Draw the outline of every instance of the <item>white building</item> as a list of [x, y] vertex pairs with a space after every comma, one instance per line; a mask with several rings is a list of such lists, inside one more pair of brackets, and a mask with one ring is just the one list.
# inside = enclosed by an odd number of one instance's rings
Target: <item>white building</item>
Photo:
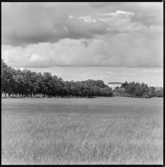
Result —
[[114, 90], [116, 87], [121, 87], [122, 83], [118, 82], [110, 82], [109, 81], [108, 86]]

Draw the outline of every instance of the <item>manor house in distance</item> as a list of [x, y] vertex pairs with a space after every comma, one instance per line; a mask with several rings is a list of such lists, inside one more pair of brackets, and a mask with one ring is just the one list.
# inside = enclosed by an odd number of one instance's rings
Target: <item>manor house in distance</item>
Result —
[[119, 87], [119, 89], [122, 84], [121, 82], [109, 82], [108, 85], [111, 89], [112, 88], [113, 91], [116, 87]]

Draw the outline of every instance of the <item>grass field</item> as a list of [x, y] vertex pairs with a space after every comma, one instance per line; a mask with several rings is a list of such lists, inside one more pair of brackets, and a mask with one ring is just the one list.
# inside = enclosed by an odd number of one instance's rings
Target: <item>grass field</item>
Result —
[[43, 98], [7, 99], [2, 99], [1, 125], [2, 133], [2, 164], [163, 164], [163, 98], [157, 98], [145, 99], [135, 98], [114, 97], [110, 98], [96, 98], [92, 99], [84, 98], [51, 98], [53, 99]]

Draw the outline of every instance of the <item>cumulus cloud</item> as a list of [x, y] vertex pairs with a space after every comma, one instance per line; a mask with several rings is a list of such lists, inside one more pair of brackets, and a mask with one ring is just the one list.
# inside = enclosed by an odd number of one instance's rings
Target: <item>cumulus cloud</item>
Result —
[[24, 45], [34, 43], [47, 42], [51, 42], [53, 43], [59, 41], [60, 39], [67, 38], [77, 39], [84, 38], [92, 38], [95, 34], [99, 34], [106, 33], [107, 27], [108, 26], [106, 23], [99, 21], [92, 21], [94, 22], [89, 21], [91, 17], [89, 16], [83, 16], [77, 17], [79, 16], [68, 15], [69, 11], [61, 10], [61, 6], [65, 7], [66, 6], [61, 4], [53, 5], [48, 5], [45, 3], [2, 3], [2, 40], [3, 44], [8, 44], [17, 46], [18, 45]]
[[[86, 67], [95, 66], [103, 66], [112, 67], [110, 66], [118, 67], [122, 66], [129, 67], [162, 67], [162, 57], [161, 52], [157, 50], [157, 47], [149, 49], [153, 44], [149, 42], [146, 45], [146, 40], [139, 38], [138, 40], [128, 35], [113, 37], [113, 41], [106, 40], [107, 36], [102, 39], [93, 40], [91, 39], [85, 41], [83, 40], [63, 39], [56, 43], [43, 43], [31, 45], [24, 48], [20, 47], [16, 47], [8, 46], [2, 47], [2, 56], [8, 64], [13, 66], [40, 67], [63, 66], [61, 67], [70, 66], [82, 66]], [[129, 48], [131, 44], [132, 48]]]
[[134, 15], [134, 13], [130, 12], [123, 11], [119, 10], [118, 10], [114, 13], [115, 12], [109, 13], [97, 13], [97, 15], [102, 16], [108, 16], [115, 17], [120, 15], [121, 14], [128, 16], [130, 15]]
[[[121, 28], [124, 27], [123, 29], [127, 27], [134, 26], [133, 28], [140, 27], [137, 23], [141, 17], [133, 12], [125, 10], [120, 10], [116, 8], [117, 10], [109, 13], [100, 11], [98, 14], [95, 10], [86, 10], [90, 11], [89, 15], [85, 15], [78, 13], [78, 9], [81, 11], [80, 5], [76, 6], [77, 4], [70, 5], [70, 4], [53, 3], [49, 4], [45, 3], [2, 3], [2, 44], [8, 44], [17, 46], [20, 45], [24, 45], [34, 43], [47, 42], [51, 42], [53, 43], [65, 38], [79, 39], [84, 38], [94, 38], [98, 34], [105, 34], [110, 32], [117, 32], [121, 31]], [[151, 21], [153, 17], [157, 20], [159, 20], [160, 14], [152, 13], [146, 15], [146, 11], [144, 17], [147, 15], [147, 22]], [[69, 8], [73, 9], [74, 6], [76, 8], [74, 13], [75, 15], [71, 14]], [[85, 9], [89, 9], [89, 5], [84, 5]], [[119, 2], [118, 6], [121, 6]], [[111, 6], [115, 6], [114, 4]], [[68, 9], [66, 8], [68, 5]], [[130, 22], [133, 21], [133, 23]]]
[[81, 19], [82, 19], [86, 22], [96, 22], [96, 20], [91, 18], [90, 16], [82, 16], [78, 18]]
[[162, 6], [158, 3], [154, 4], [147, 3], [121, 3], [114, 3], [98, 4], [78, 3], [12, 3], [2, 3], [2, 56], [8, 64], [13, 66], [38, 67], [43, 67], [60, 66], [64, 67], [69, 66], [82, 66], [86, 67], [93, 66], [121, 67], [119, 66], [130, 67], [163, 67], [163, 59], [163, 29], [162, 22], [157, 21], [162, 19]]
[[131, 21], [135, 22], [139, 22], [147, 26], [156, 25], [163, 25], [163, 3], [161, 2], [142, 2], [144, 3], [139, 2], [133, 3], [135, 2], [127, 2], [114, 3], [116, 2], [108, 3], [103, 3], [99, 2], [101, 3], [90, 3], [90, 6], [95, 9], [98, 10], [102, 11], [105, 13], [109, 13], [109, 11], [114, 12], [118, 10], [131, 12], [135, 14], [131, 17]]
[[44, 58], [41, 56], [37, 54], [32, 54], [31, 58], [30, 58], [29, 62], [31, 65], [32, 66], [44, 66]]
[[83, 41], [80, 43], [84, 44], [85, 47], [88, 47], [88, 42], [87, 41]]

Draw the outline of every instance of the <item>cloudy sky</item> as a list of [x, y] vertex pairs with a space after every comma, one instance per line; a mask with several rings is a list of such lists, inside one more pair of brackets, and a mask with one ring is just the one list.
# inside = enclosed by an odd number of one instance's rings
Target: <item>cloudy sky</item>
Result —
[[1, 28], [2, 36], [2, 57], [8, 65], [17, 68], [27, 68], [33, 71], [40, 72], [46, 71], [63, 78], [65, 80], [73, 80], [102, 79], [105, 83], [112, 82], [137, 81], [146, 83], [149, 85], [163, 85], [163, 2], [146, 3], [142, 2], [124, 3], [120, 2], [116, 3], [109, 2], [99, 3], [85, 3], [79, 2], [59, 3], [32, 3], [2, 3], [2, 24]]

